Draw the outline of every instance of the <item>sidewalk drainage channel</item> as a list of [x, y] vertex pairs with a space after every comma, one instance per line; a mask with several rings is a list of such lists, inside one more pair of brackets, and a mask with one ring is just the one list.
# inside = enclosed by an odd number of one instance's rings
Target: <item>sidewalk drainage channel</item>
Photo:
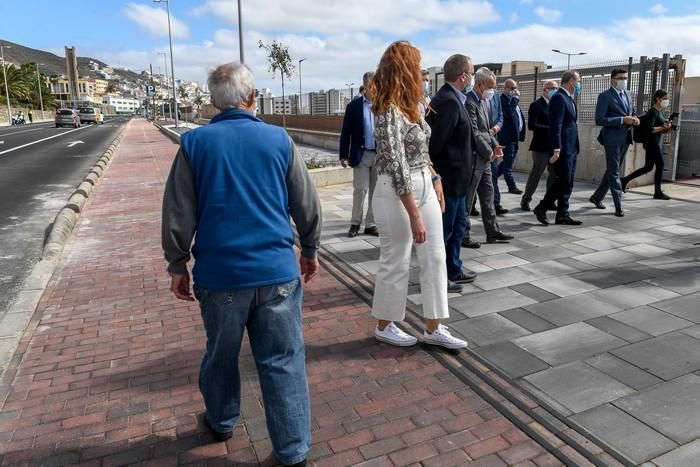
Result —
[[[509, 382], [509, 378], [469, 349], [463, 352], [453, 352], [422, 344], [424, 350], [506, 418], [565, 465], [570, 466], [594, 465], [598, 467], [625, 466], [633, 467], [635, 464], [602, 441], [571, 423], [544, 402], [521, 387], [515, 382]], [[371, 307], [373, 294], [373, 284], [364, 276], [341, 260], [333, 253], [321, 246], [319, 253], [319, 261], [326, 271], [351, 290], [363, 301]], [[412, 335], [422, 335], [423, 327], [417, 307], [409, 303], [405, 321], [412, 329]]]

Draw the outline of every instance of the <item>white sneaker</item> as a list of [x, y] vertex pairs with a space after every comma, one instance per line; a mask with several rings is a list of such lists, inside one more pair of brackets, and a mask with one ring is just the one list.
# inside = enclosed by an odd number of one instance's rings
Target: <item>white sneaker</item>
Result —
[[388, 343], [393, 345], [402, 347], [415, 345], [417, 342], [417, 338], [406, 333], [400, 329], [391, 321], [382, 331], [376, 326], [374, 333], [377, 340]]
[[466, 348], [468, 345], [467, 341], [452, 336], [448, 328], [441, 323], [433, 333], [424, 332], [424, 342], [428, 344], [439, 346], [449, 349], [457, 349]]

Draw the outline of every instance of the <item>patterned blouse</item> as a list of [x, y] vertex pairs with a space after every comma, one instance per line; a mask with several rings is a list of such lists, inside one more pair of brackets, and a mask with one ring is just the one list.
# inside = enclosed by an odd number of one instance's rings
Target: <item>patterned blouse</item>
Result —
[[395, 105], [391, 105], [387, 111], [375, 118], [375, 138], [377, 146], [377, 175], [388, 175], [392, 177], [392, 184], [397, 195], [401, 196], [412, 192], [413, 188], [410, 174], [410, 170], [426, 167], [430, 164], [428, 145], [431, 132], [430, 127], [421, 115], [419, 123], [412, 123], [407, 118]]

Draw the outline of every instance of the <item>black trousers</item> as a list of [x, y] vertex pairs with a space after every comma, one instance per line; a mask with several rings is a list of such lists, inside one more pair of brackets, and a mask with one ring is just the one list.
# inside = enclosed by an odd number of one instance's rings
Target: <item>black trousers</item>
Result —
[[577, 154], [571, 155], [563, 155], [552, 165], [556, 178], [552, 184], [547, 189], [545, 196], [538, 206], [539, 208], [547, 210], [552, 208], [556, 201], [557, 207], [557, 218], [563, 218], [569, 216], [569, 199], [572, 193], [577, 159]]
[[658, 193], [661, 192], [661, 186], [664, 164], [663, 151], [660, 142], [653, 142], [644, 144], [645, 152], [645, 165], [641, 168], [624, 177], [626, 183], [634, 179], [649, 172], [656, 166], [656, 170], [654, 176], [655, 191]]

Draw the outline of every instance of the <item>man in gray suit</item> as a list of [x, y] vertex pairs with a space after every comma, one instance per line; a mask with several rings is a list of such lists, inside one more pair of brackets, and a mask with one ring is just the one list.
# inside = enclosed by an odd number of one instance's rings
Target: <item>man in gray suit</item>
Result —
[[[467, 206], [469, 206], [478, 192], [482, 218], [488, 243], [506, 242], [514, 238], [512, 236], [504, 234], [500, 229], [496, 220], [496, 213], [494, 205], [494, 189], [491, 170], [491, 163], [495, 160], [503, 157], [503, 148], [491, 132], [488, 118], [486, 112], [486, 107], [490, 105], [489, 101], [494, 97], [496, 84], [496, 77], [488, 68], [482, 67], [475, 72], [475, 84], [472, 90], [467, 95], [466, 106], [472, 130], [475, 157], [473, 170], [467, 194]], [[468, 222], [462, 246], [469, 248], [479, 248], [479, 244], [470, 238], [470, 222]]]

